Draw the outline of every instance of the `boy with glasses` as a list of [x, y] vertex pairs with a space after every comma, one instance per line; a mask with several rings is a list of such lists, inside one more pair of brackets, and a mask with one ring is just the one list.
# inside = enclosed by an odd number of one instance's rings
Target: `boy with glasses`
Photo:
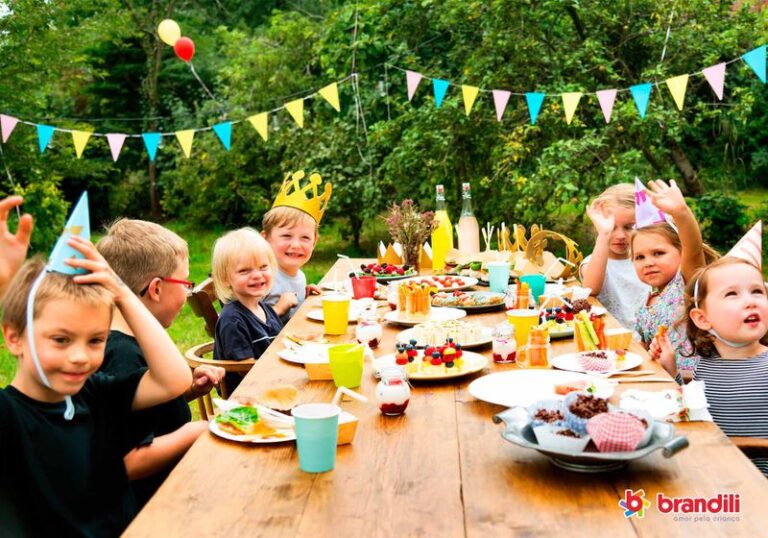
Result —
[[[186, 242], [176, 234], [157, 224], [140, 220], [120, 219], [109, 227], [106, 235], [97, 243], [97, 248], [119, 276], [166, 330], [171, 325], [185, 303], [188, 293], [195, 285], [189, 281], [188, 248]], [[204, 421], [191, 422], [191, 413], [187, 402], [208, 391], [224, 377], [224, 370], [218, 367], [200, 366], [194, 372], [192, 385], [185, 394], [172, 401], [136, 414], [130, 426], [144, 432], [149, 432], [143, 442], [125, 457], [125, 465], [139, 508], [146, 503], [198, 436], [207, 430], [208, 424]], [[119, 312], [115, 312], [101, 370], [114, 375], [130, 373], [146, 368], [146, 361], [129, 326]]]

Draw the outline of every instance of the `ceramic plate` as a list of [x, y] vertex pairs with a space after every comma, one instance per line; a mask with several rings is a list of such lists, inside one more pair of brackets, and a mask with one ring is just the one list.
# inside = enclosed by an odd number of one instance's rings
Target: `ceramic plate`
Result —
[[328, 356], [328, 349], [331, 344], [306, 344], [299, 347], [295, 345], [280, 350], [277, 354], [281, 359], [297, 364], [318, 363], [326, 363], [329, 361]]
[[506, 407], [527, 406], [539, 400], [546, 399], [564, 399], [555, 393], [555, 385], [565, 383], [584, 380], [594, 382], [597, 390], [596, 395], [602, 398], [608, 398], [613, 394], [615, 385], [609, 381], [584, 374], [554, 370], [519, 369], [487, 375], [473, 381], [468, 388], [471, 395], [480, 400]]
[[[589, 373], [579, 365], [579, 355], [584, 352], [577, 352], [560, 355], [552, 358], [551, 363], [554, 368], [576, 372]], [[613, 364], [615, 365], [608, 371], [623, 371], [631, 369], [641, 365], [643, 361], [643, 357], [635, 353], [627, 352], [624, 360]], [[606, 351], [609, 357], [615, 357], [615, 353], [611, 350]]]
[[271, 444], [296, 441], [295, 430], [278, 430], [286, 435], [286, 437], [278, 438], [266, 438], [256, 435], [235, 435], [221, 430], [218, 423], [214, 420], [209, 421], [209, 430], [215, 435], [225, 439], [242, 443], [257, 444]]
[[[459, 342], [463, 349], [478, 347], [490, 344], [492, 341], [493, 328], [489, 327], [481, 327], [482, 335], [480, 340], [469, 342]], [[408, 344], [413, 337], [414, 329], [407, 329], [400, 332], [396, 337], [398, 343]], [[417, 339], [417, 347], [426, 347], [426, 342], [419, 342]]]
[[429, 317], [416, 320], [407, 319], [404, 314], [397, 310], [388, 312], [384, 316], [384, 320], [401, 325], [415, 325], [426, 322], [441, 321], [447, 321], [461, 319], [467, 315], [466, 311], [454, 308], [432, 308]]
[[505, 295], [503, 293], [499, 293], [480, 291], [474, 292], [462, 292], [474, 298], [494, 298], [499, 301], [495, 304], [466, 305], [454, 304], [435, 304], [435, 298], [433, 295], [433, 306], [458, 308], [466, 311], [469, 313], [476, 313], [500, 310], [505, 307], [504, 299]]
[[423, 282], [432, 282], [439, 291], [454, 291], [467, 289], [476, 286], [478, 282], [477, 278], [467, 277], [460, 277], [452, 275], [445, 275], [455, 279], [458, 278], [463, 282], [461, 284], [457, 283], [455, 285], [447, 287], [441, 285], [428, 276], [407, 278], [403, 283], [413, 281], [418, 283]]
[[[431, 367], [432, 370], [409, 372], [407, 377], [411, 380], [435, 380], [456, 378], [472, 374], [482, 370], [487, 366], [489, 362], [487, 358], [482, 355], [472, 352], [464, 351], [462, 357], [465, 361], [463, 367], [460, 371], [455, 368], [446, 368], [442, 365], [439, 367]], [[379, 357], [372, 362], [372, 367], [375, 375], [382, 367], [395, 365], [395, 354], [390, 354]], [[423, 355], [420, 351], [415, 361], [422, 362]]]

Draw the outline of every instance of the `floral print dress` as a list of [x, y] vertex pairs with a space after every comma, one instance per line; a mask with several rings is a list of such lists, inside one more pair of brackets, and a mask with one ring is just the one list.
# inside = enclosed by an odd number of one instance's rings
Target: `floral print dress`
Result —
[[677, 368], [680, 371], [686, 370], [690, 371], [695, 369], [699, 359], [697, 355], [688, 356], [693, 350], [692, 346], [687, 337], [685, 322], [677, 323], [679, 318], [684, 311], [684, 281], [681, 273], [677, 272], [675, 276], [658, 295], [652, 305], [648, 305], [652, 295], [648, 297], [644, 306], [639, 309], [636, 316], [635, 330], [641, 337], [644, 344], [648, 347], [658, 332], [659, 327], [663, 325], [667, 327], [670, 340], [675, 351]]

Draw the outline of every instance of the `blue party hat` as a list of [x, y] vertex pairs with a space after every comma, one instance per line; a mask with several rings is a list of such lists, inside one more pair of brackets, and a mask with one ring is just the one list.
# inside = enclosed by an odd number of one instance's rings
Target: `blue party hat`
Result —
[[91, 236], [89, 210], [87, 190], [85, 191], [72, 212], [61, 235], [58, 239], [50, 255], [48, 264], [49, 270], [72, 275], [85, 273], [85, 269], [76, 269], [65, 264], [64, 261], [68, 259], [75, 258], [83, 259], [83, 255], [78, 252], [68, 245], [67, 242], [71, 236], [78, 236], [89, 241]]

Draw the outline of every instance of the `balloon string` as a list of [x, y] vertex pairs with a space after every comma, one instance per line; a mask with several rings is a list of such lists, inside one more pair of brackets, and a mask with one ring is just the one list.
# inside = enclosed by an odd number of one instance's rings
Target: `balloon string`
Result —
[[205, 91], [211, 100], [215, 102], [218, 106], [223, 108], [220, 102], [216, 99], [212, 93], [204, 83], [197, 73], [191, 61], [187, 62], [189, 66], [192, 73], [201, 86]]

